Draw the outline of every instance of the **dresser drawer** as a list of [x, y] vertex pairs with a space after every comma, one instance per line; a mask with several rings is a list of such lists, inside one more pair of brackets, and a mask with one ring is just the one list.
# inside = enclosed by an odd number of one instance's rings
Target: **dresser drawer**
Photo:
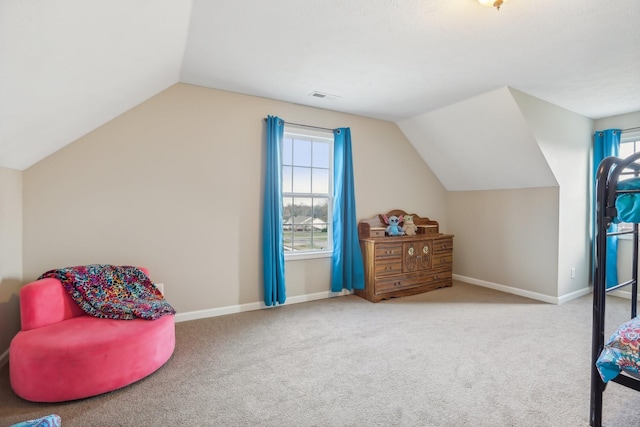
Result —
[[434, 273], [429, 276], [429, 282], [447, 281], [451, 281], [452, 279], [452, 272], [450, 269], [449, 271], [445, 271], [437, 272]]
[[452, 277], [452, 271], [442, 271], [413, 277], [399, 276], [392, 278], [376, 279], [375, 290], [375, 294], [384, 294], [416, 287], [423, 285], [445, 281], [451, 281]]
[[388, 259], [380, 259], [375, 261], [375, 276], [380, 276], [394, 274], [402, 272], [402, 263], [400, 260]]
[[375, 252], [376, 264], [379, 260], [393, 258], [401, 259], [402, 253], [402, 243], [388, 243], [386, 244], [377, 244], [375, 248]]
[[448, 255], [435, 256], [433, 257], [432, 262], [432, 268], [434, 269], [451, 268], [452, 266], [452, 262], [453, 258], [452, 254], [446, 254]]
[[425, 282], [424, 278], [408, 278], [401, 276], [399, 277], [386, 279], [376, 280], [375, 290], [375, 294], [383, 294], [395, 292], [397, 291], [411, 288], [416, 287]]
[[454, 250], [453, 249], [453, 239], [451, 238], [447, 238], [445, 239], [437, 239], [433, 241], [433, 253], [436, 254]]

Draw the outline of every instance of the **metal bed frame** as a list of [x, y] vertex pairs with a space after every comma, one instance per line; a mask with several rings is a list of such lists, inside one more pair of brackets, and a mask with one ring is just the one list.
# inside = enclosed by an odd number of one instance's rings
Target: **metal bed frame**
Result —
[[[596, 367], [596, 362], [604, 346], [605, 340], [605, 305], [607, 293], [624, 287], [631, 286], [631, 320], [637, 316], [638, 276], [638, 224], [634, 224], [632, 230], [620, 232], [607, 232], [617, 213], [615, 202], [617, 195], [624, 193], [640, 193], [640, 190], [617, 190], [617, 183], [621, 177], [629, 175], [640, 176], [640, 164], [635, 162], [640, 159], [640, 152], [623, 159], [612, 157], [606, 157], [600, 164], [597, 171], [596, 185], [595, 244], [595, 271], [593, 279], [593, 311], [591, 377], [590, 425], [594, 427], [602, 427], [603, 397], [607, 384], [603, 382]], [[631, 234], [633, 239], [632, 278], [628, 281], [606, 288], [606, 266], [607, 236]], [[640, 380], [622, 373], [611, 381], [640, 392]]]

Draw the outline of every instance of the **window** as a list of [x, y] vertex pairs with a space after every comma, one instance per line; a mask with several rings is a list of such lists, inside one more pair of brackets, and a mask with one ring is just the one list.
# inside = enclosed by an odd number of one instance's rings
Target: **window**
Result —
[[[619, 149], [619, 156], [617, 157], [624, 158], [628, 157], [631, 155], [640, 151], [640, 132], [626, 132], [622, 131]], [[629, 223], [618, 223], [618, 231], [629, 231], [633, 230], [633, 224]], [[619, 236], [625, 238], [632, 238], [629, 236]], [[633, 177], [629, 175], [626, 179]]]
[[285, 258], [324, 256], [330, 256], [332, 249], [332, 201], [333, 153], [333, 134], [329, 131], [312, 130], [285, 124], [282, 152], [283, 233]]
[[640, 140], [636, 140], [624, 141], [622, 136], [621, 140], [619, 152], [619, 158], [625, 158], [639, 151], [640, 151]]

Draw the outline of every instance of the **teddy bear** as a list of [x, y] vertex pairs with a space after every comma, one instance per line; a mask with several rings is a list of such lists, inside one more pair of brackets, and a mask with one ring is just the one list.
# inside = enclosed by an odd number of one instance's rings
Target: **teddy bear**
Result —
[[400, 217], [393, 215], [389, 216], [383, 215], [383, 218], [386, 224], [388, 224], [385, 230], [389, 236], [400, 236], [405, 234], [403, 227], [399, 225], [403, 220], [402, 214]]
[[403, 219], [404, 219], [403, 227], [404, 231], [407, 236], [411, 236], [416, 235], [418, 226], [414, 223], [413, 216], [414, 215], [404, 215]]

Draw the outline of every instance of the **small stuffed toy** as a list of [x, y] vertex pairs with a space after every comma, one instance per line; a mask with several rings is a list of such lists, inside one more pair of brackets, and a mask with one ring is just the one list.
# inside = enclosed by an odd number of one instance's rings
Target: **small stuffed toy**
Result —
[[418, 228], [415, 224], [413, 220], [413, 215], [404, 215], [404, 219], [403, 228], [407, 236], [411, 236], [416, 235], [417, 229]]
[[389, 236], [399, 236], [405, 234], [404, 229], [399, 225], [403, 220], [403, 216], [398, 217], [394, 215], [389, 216], [383, 215], [383, 218], [386, 224], [388, 224], [385, 230]]

